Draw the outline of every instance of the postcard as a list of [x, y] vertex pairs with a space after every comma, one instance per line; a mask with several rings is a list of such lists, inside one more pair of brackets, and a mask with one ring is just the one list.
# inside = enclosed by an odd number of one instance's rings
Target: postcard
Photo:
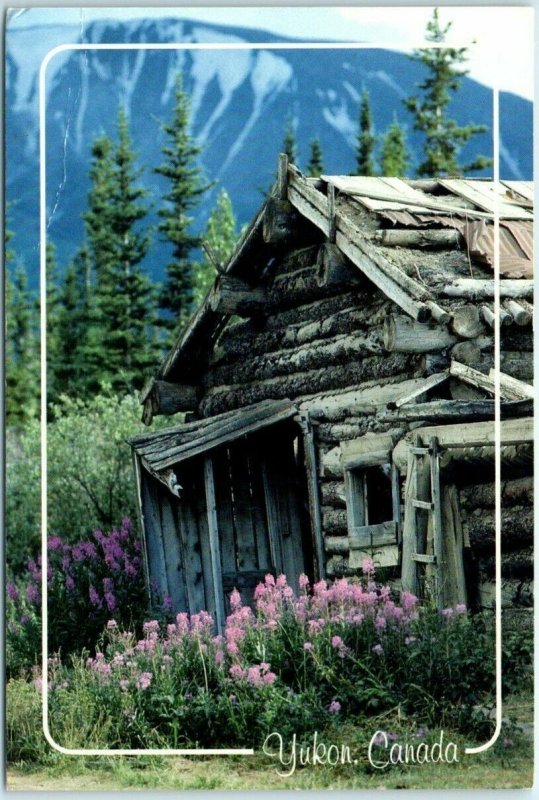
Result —
[[103, 7], [11, 9], [6, 21], [6, 643], [7, 789], [20, 790], [173, 790], [530, 788], [533, 782], [533, 9], [522, 7]]

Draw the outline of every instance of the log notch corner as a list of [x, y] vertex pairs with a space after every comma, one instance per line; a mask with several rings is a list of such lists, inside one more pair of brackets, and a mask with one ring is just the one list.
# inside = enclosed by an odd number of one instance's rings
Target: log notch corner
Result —
[[176, 384], [154, 378], [150, 378], [142, 390], [140, 396], [139, 401], [143, 407], [142, 422], [146, 425], [150, 425], [154, 416], [159, 414], [170, 415], [183, 411], [192, 411], [196, 409], [200, 396], [200, 388], [194, 385]]

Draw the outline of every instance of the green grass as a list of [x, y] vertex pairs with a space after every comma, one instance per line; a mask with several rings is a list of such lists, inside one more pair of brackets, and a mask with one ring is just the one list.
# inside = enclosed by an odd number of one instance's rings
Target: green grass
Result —
[[[348, 743], [357, 759], [357, 764], [298, 767], [291, 777], [282, 777], [276, 773], [284, 768], [259, 751], [254, 756], [146, 757], [73, 757], [56, 754], [50, 766], [35, 767], [31, 764], [11, 765], [8, 770], [7, 787], [14, 790], [120, 790], [131, 789], [166, 790], [209, 789], [233, 790], [288, 789], [392, 789], [401, 788], [420, 789], [527, 788], [533, 784], [533, 749], [531, 739], [514, 731], [504, 733], [491, 749], [481, 755], [465, 755], [464, 747], [473, 743], [459, 735], [444, 731], [444, 741], [451, 740], [458, 744], [459, 763], [446, 763], [392, 766], [383, 771], [374, 770], [368, 763], [367, 744], [376, 727], [397, 731], [403, 736], [407, 729], [406, 720], [394, 719], [378, 725], [371, 721], [367, 731], [347, 724], [320, 738], [327, 743]], [[513, 703], [514, 719], [529, 715], [530, 699], [519, 697]]]

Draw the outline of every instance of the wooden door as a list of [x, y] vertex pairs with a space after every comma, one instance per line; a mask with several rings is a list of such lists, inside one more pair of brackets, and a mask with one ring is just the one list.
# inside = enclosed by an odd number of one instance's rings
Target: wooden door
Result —
[[293, 435], [268, 435], [242, 438], [214, 452], [212, 456], [217, 529], [221, 558], [222, 585], [225, 603], [225, 613], [229, 613], [229, 595], [237, 587], [245, 604], [252, 604], [255, 587], [269, 574], [276, 575], [284, 573], [292, 587], [297, 591], [299, 575], [309, 566], [304, 547], [305, 521], [302, 514], [302, 489]]

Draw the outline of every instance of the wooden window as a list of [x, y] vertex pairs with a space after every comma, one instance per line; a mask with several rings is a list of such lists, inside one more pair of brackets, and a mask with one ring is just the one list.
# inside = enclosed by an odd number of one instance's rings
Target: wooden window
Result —
[[362, 559], [366, 556], [373, 557], [377, 566], [396, 566], [399, 562], [398, 546], [400, 537], [400, 491], [398, 470], [391, 460], [392, 440], [388, 434], [366, 436], [359, 439], [342, 443], [341, 447], [345, 481], [350, 557], [350, 566], [354, 568], [360, 567]]

